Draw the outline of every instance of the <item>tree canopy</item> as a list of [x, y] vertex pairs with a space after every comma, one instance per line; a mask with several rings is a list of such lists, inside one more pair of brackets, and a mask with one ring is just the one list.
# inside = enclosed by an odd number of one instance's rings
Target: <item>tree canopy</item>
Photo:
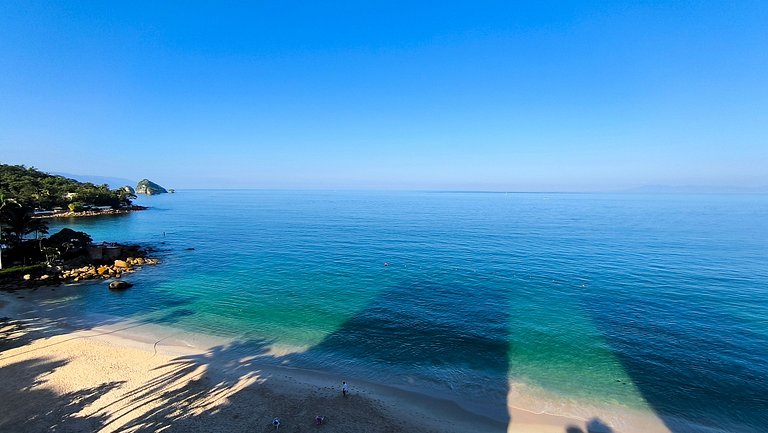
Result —
[[45, 221], [38, 219], [34, 219], [28, 209], [20, 206], [5, 206], [0, 213], [0, 223], [2, 240], [7, 242], [12, 245], [19, 245], [24, 239], [26, 235], [34, 233], [36, 238], [40, 235], [44, 235], [48, 233], [48, 227]]
[[86, 206], [110, 206], [114, 208], [118, 208], [131, 205], [131, 200], [136, 196], [122, 189], [111, 190], [106, 184], [100, 185], [81, 182], [61, 176], [44, 173], [32, 167], [28, 168], [22, 165], [10, 165], [0, 164], [0, 195], [4, 195], [6, 199], [10, 199], [25, 207], [49, 210], [55, 207], [67, 208], [70, 203], [76, 202]]

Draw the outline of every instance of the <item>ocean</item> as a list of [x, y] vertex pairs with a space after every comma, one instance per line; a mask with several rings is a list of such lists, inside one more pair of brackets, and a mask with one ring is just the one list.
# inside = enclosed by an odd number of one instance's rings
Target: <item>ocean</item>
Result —
[[506, 413], [507, 403], [535, 412], [562, 413], [587, 419], [597, 407], [652, 413], [674, 432], [696, 431], [750, 433], [768, 431], [768, 195], [685, 195], [221, 190], [188, 190], [136, 200], [151, 209], [126, 215], [51, 221], [51, 234], [63, 226], [88, 232], [95, 240], [138, 243], [156, 248], [163, 263], [128, 276], [136, 287], [118, 294], [104, 289], [103, 284], [85, 285], [65, 303], [83, 314], [106, 315], [156, 323], [231, 341], [230, 351], [261, 357], [262, 362], [355, 377], [460, 401], [470, 410], [498, 417]]

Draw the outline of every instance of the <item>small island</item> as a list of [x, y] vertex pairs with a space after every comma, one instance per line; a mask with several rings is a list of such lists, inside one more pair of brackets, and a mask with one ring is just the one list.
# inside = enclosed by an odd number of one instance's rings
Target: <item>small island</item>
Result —
[[137, 183], [136, 193], [140, 194], [151, 195], [155, 195], [159, 194], [168, 193], [169, 191], [157, 184], [147, 179], [143, 179]]

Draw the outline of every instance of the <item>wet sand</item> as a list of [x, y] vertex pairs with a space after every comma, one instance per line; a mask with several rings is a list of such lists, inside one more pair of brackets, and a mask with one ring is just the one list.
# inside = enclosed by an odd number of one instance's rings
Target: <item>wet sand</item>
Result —
[[[656, 418], [636, 420], [620, 429], [601, 422], [534, 413], [514, 408], [515, 402], [511, 400], [508, 417], [497, 419], [482, 416], [464, 409], [453, 401], [378, 384], [311, 371], [259, 363], [259, 355], [233, 343], [191, 337], [176, 330], [126, 321], [84, 326], [88, 321], [73, 323], [73, 319], [34, 315], [36, 299], [19, 300], [18, 293], [0, 293], [0, 391], [5, 401], [0, 416], [0, 432], [118, 432], [267, 432], [276, 430], [272, 423], [274, 416], [281, 419], [280, 432], [482, 432], [581, 433], [601, 431], [619, 433], [668, 431]], [[340, 387], [342, 379], [351, 383], [350, 396], [342, 397]], [[326, 416], [325, 424], [318, 426], [314, 424], [315, 415]]]

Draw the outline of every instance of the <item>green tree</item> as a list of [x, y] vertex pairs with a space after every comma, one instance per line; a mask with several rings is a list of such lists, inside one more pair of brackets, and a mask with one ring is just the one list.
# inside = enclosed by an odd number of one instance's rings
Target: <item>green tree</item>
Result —
[[2, 260], [3, 234], [2, 215], [6, 206], [9, 203], [6, 199], [4, 194], [0, 193], [0, 269], [3, 269]]
[[137, 198], [136, 195], [126, 190], [120, 189], [118, 193], [119, 206], [126, 207], [131, 206], [133, 200]]
[[5, 205], [0, 213], [0, 219], [2, 227], [2, 234], [4, 241], [13, 247], [19, 246], [27, 235], [34, 233], [36, 240], [40, 234], [48, 234], [48, 226], [46, 222], [40, 219], [35, 219], [30, 208], [19, 205]]
[[[61, 176], [56, 176], [44, 173], [32, 167], [19, 166], [0, 164], [0, 193], [22, 204], [31, 208], [51, 209], [55, 207], [66, 207], [71, 201], [76, 200], [87, 206], [111, 206], [115, 208], [123, 206], [129, 206], [133, 197], [124, 193], [121, 189], [110, 190], [107, 185], [95, 185], [91, 183], [84, 183]], [[71, 193], [76, 197], [72, 198]]]

